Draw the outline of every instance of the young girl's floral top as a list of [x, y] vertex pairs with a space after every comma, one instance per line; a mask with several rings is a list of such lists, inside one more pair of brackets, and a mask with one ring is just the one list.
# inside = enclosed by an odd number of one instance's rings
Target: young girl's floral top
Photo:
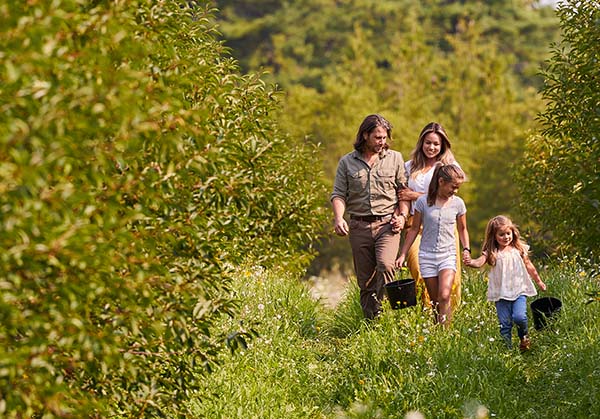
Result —
[[[501, 299], [513, 301], [522, 295], [529, 296], [533, 296], [537, 295], [535, 287], [526, 269], [522, 256], [516, 248], [510, 246], [497, 253], [496, 265], [492, 267], [488, 275], [488, 292], [487, 297], [488, 301], [497, 301]], [[524, 248], [527, 252], [528, 247]]]

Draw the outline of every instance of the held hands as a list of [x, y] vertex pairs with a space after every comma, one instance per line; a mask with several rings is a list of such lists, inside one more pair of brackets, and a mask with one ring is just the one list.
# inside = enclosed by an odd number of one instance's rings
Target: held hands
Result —
[[392, 226], [392, 232], [394, 233], [398, 233], [404, 228], [405, 222], [406, 220], [404, 216], [401, 215], [397, 215], [393, 214], [390, 223]]
[[462, 255], [462, 261], [464, 265], [472, 267], [472, 260], [471, 253], [465, 250], [463, 250]]
[[474, 268], [481, 268], [486, 262], [486, 256], [485, 252], [480, 256], [477, 258], [473, 259], [469, 250], [468, 249], [464, 249], [462, 253], [462, 260], [464, 265], [467, 266]]

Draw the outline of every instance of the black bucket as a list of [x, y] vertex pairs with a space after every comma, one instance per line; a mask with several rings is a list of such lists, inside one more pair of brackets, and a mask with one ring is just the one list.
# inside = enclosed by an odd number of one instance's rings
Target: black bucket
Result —
[[559, 313], [562, 307], [562, 303], [559, 299], [552, 297], [543, 297], [537, 299], [530, 304], [530, 307], [533, 315], [534, 325], [537, 330], [543, 330], [547, 325], [547, 321], [552, 317]]
[[400, 309], [416, 305], [416, 290], [415, 281], [409, 278], [409, 279], [396, 280], [385, 285], [385, 290], [391, 305], [392, 309]]

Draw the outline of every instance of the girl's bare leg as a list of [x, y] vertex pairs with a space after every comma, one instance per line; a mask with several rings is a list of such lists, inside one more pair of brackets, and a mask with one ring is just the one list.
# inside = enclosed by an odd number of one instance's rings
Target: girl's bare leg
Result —
[[449, 325], [452, 316], [451, 297], [452, 287], [455, 275], [455, 271], [451, 269], [445, 269], [440, 271], [437, 282], [437, 292], [438, 314], [438, 323], [442, 324]]
[[438, 295], [439, 281], [438, 277], [433, 277], [429, 278], [424, 278], [425, 285], [430, 299], [430, 303], [432, 310], [434, 318], [435, 323], [438, 323], [439, 315], [439, 304]]

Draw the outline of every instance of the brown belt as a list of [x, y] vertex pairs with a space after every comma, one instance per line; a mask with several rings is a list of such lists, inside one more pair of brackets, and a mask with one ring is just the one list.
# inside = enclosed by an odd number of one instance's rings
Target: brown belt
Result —
[[350, 215], [350, 219], [366, 222], [372, 223], [373, 222], [377, 222], [382, 220], [385, 218], [390, 216], [389, 214], [387, 215], [372, 215], [364, 216]]

